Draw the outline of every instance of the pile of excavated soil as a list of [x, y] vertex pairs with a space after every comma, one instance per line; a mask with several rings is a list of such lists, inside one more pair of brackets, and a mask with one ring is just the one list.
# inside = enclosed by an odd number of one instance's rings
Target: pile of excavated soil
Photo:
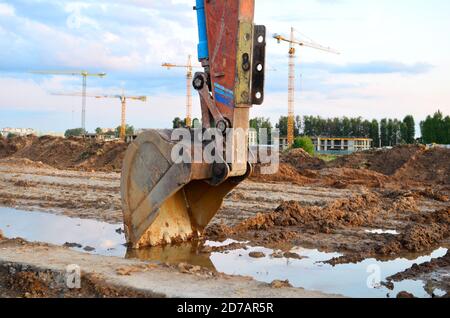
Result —
[[8, 157], [16, 153], [20, 150], [31, 145], [36, 139], [37, 141], [37, 137], [32, 135], [30, 135], [25, 137], [19, 136], [21, 137], [15, 137], [11, 139], [7, 139], [0, 137], [0, 159]]
[[399, 169], [398, 169], [394, 175], [395, 179], [400, 181], [405, 180], [410, 180], [423, 183], [429, 183], [446, 185], [450, 185], [450, 149], [439, 148], [438, 147], [422, 151], [416, 154], [404, 165]]
[[405, 185], [414, 182], [436, 185], [450, 185], [450, 149], [438, 148], [439, 147], [428, 149], [424, 146], [416, 145], [397, 146], [392, 149], [374, 150], [356, 153], [340, 157], [334, 161], [327, 163], [320, 159], [311, 156], [299, 148], [282, 154], [280, 158], [280, 168], [278, 172], [272, 175], [263, 175], [255, 173], [252, 180], [262, 182], [289, 182], [302, 185], [307, 184], [315, 184], [340, 188], [344, 188], [350, 185], [363, 185], [369, 187], [382, 187], [388, 183], [398, 183]]
[[258, 169], [261, 167], [256, 167], [257, 171], [250, 177], [250, 180], [258, 182], [287, 182], [298, 185], [304, 185], [313, 182], [313, 180], [303, 175], [291, 165], [284, 163], [280, 163], [278, 170], [272, 174], [262, 174]]
[[0, 149], [0, 158], [8, 158], [9, 160], [20, 159], [26, 159], [59, 169], [73, 169], [86, 170], [109, 171], [120, 171], [124, 155], [127, 148], [127, 144], [121, 141], [103, 142], [92, 141], [77, 137], [67, 138], [46, 136], [42, 137], [29, 136], [27, 137], [18, 137], [7, 140], [3, 140]]
[[297, 170], [299, 171], [306, 170], [316, 170], [324, 168], [326, 165], [324, 161], [316, 157], [312, 156], [302, 149], [294, 149], [282, 154], [280, 160], [281, 163], [289, 164]]
[[417, 145], [406, 145], [404, 146], [399, 146], [392, 149], [373, 150], [354, 153], [347, 156], [340, 157], [329, 164], [330, 167], [343, 168], [366, 169], [378, 172], [388, 176], [392, 175], [405, 164], [414, 156], [424, 151], [426, 147]]
[[378, 172], [365, 169], [337, 168], [327, 168], [316, 172], [316, 176], [315, 178], [319, 181], [321, 185], [334, 187], [335, 188], [346, 188], [350, 185], [360, 185], [365, 186], [369, 188], [381, 188], [389, 181], [389, 177]]
[[280, 154], [280, 158], [279, 169], [272, 174], [262, 174], [260, 165], [256, 165], [254, 172], [250, 179], [257, 182], [287, 182], [299, 185], [303, 185], [315, 182], [315, 177], [317, 177], [315, 170], [323, 169], [326, 165], [324, 161], [318, 158], [312, 156], [302, 149], [294, 149]]
[[251, 180], [259, 182], [287, 182], [298, 185], [304, 185], [313, 184], [323, 186], [329, 186], [337, 188], [345, 188], [350, 185], [363, 185], [369, 187], [381, 187], [388, 181], [388, 177], [380, 173], [366, 169], [347, 168], [347, 167], [340, 168], [328, 167], [326, 162], [316, 157], [311, 156], [302, 149], [295, 149], [284, 153], [280, 157], [280, 161], [279, 170], [272, 174], [265, 175], [260, 173], [259, 166], [251, 178]]
[[[300, 228], [309, 230], [315, 233], [329, 233], [336, 228], [360, 226], [370, 224], [374, 219], [375, 215], [379, 214], [379, 210], [375, 209], [379, 201], [379, 197], [371, 192], [363, 195], [347, 199], [338, 200], [324, 207], [316, 206], [306, 206], [296, 201], [286, 202], [282, 204], [273, 212], [257, 214], [254, 218], [250, 218], [231, 228], [221, 225], [212, 226], [208, 228], [206, 234], [208, 238], [216, 238], [220, 239], [233, 235], [244, 235], [248, 233], [257, 232], [261, 231], [270, 234], [280, 229], [285, 229], [288, 234], [289, 229]], [[264, 240], [268, 241], [272, 237], [268, 234]]]

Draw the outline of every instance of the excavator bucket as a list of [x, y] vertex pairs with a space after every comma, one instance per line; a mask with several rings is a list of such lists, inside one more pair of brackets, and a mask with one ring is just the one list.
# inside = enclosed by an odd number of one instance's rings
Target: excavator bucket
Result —
[[211, 172], [211, 165], [197, 164], [174, 163], [171, 157], [172, 149], [177, 145], [170, 140], [170, 131], [160, 131], [153, 130], [142, 133], [129, 148], [125, 156], [122, 175], [122, 191], [125, 231], [128, 242], [135, 248], [146, 246], [153, 246], [181, 242], [198, 237], [221, 207], [224, 197], [238, 185], [247, 176], [230, 178], [219, 185], [210, 185], [206, 178]]
[[126, 237], [130, 246], [136, 248], [182, 242], [199, 237], [221, 207], [224, 199], [236, 186], [248, 177], [252, 169], [249, 163], [248, 144], [249, 110], [253, 104], [261, 104], [263, 99], [265, 36], [265, 27], [253, 25], [254, 7], [254, 0], [218, 1], [197, 0], [196, 6], [200, 36], [199, 59], [206, 72], [195, 73], [193, 86], [199, 92], [202, 114], [202, 129], [188, 129], [189, 136], [188, 143], [192, 153], [203, 153], [216, 139], [205, 142], [201, 137], [206, 130], [214, 129], [227, 136], [224, 149], [231, 150], [231, 159], [224, 153], [218, 154], [221, 159], [216, 162], [180, 162], [172, 155], [178, 153], [179, 140], [174, 140], [171, 130], [150, 130], [143, 133], [129, 146], [124, 159], [121, 183], [122, 202]]

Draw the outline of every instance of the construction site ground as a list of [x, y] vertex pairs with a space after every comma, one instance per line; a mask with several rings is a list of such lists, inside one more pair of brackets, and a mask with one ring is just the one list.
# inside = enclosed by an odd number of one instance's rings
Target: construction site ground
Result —
[[[450, 289], [450, 269], [448, 248], [450, 244], [450, 149], [430, 149], [420, 146], [403, 146], [388, 150], [359, 153], [326, 162], [298, 150], [282, 154], [279, 172], [273, 175], [255, 175], [241, 185], [225, 199], [224, 206], [206, 231], [204, 241], [167, 250], [128, 251], [117, 244], [108, 249], [83, 245], [82, 239], [66, 242], [35, 237], [32, 230], [21, 231], [13, 216], [29, 212], [37, 218], [45, 219], [45, 215], [75, 219], [83, 229], [82, 220], [94, 220], [104, 228], [109, 224], [118, 232], [118, 242], [124, 238], [121, 233], [120, 170], [126, 143], [95, 143], [77, 139], [21, 137], [14, 140], [0, 140], [0, 208], [0, 228], [7, 238], [0, 242], [0, 295], [13, 296], [134, 296], [227, 296], [296, 297], [334, 295], [354, 296], [395, 297], [404, 290], [418, 297], [448, 296]], [[51, 273], [61, 273], [64, 263], [81, 263], [89, 288], [76, 294], [70, 291], [43, 286]], [[370, 265], [379, 266], [383, 271], [378, 293], [352, 287], [349, 271], [360, 274], [361, 285], [366, 285]], [[170, 280], [162, 284], [172, 271], [184, 278], [187, 287], [178, 293], [170, 289]], [[317, 280], [332, 279], [341, 273], [340, 286], [326, 287], [318, 286]], [[313, 277], [289, 274], [289, 266], [295, 270], [308, 268]], [[117, 275], [117, 267], [138, 266], [139, 270], [122, 270], [126, 275]], [[7, 233], [16, 233], [25, 240], [42, 242], [32, 243], [14, 239]], [[227, 274], [250, 276], [261, 282], [245, 278], [229, 278]], [[413, 294], [418, 285], [426, 294]], [[158, 263], [147, 268], [148, 261]], [[60, 245], [67, 243], [65, 248], [47, 244]]]

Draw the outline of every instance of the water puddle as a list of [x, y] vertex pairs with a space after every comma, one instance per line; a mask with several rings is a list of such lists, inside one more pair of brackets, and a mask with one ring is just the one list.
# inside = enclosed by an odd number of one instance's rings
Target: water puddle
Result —
[[375, 234], [379, 235], [386, 234], [395, 235], [399, 235], [400, 233], [398, 231], [394, 230], [388, 230], [378, 229], [375, 229], [371, 230], [367, 230], [364, 232], [371, 234]]
[[[91, 247], [96, 249], [88, 253], [95, 254], [159, 261], [164, 263], [177, 264], [183, 262], [201, 266], [227, 274], [249, 276], [261, 281], [269, 283], [275, 280], [289, 280], [293, 286], [321, 292], [337, 294], [352, 297], [375, 297], [379, 298], [394, 297], [401, 291], [406, 291], [418, 297], [431, 297], [425, 289], [425, 283], [421, 281], [406, 280], [395, 284], [392, 291], [379, 284], [388, 277], [409, 268], [415, 264], [420, 264], [445, 255], [448, 249], [442, 248], [438, 249], [428, 255], [418, 255], [388, 260], [367, 259], [357, 264], [345, 264], [334, 266], [323, 263], [342, 254], [337, 253], [326, 253], [315, 249], [295, 248], [291, 252], [298, 254], [299, 258], [278, 258], [270, 256], [278, 251], [260, 247], [250, 247], [223, 252], [201, 253], [202, 244], [198, 242], [139, 250], [129, 250], [124, 246], [125, 240], [124, 234], [117, 229], [123, 228], [121, 224], [110, 224], [96, 221], [73, 218], [38, 212], [28, 212], [5, 208], [0, 208], [0, 228], [7, 238], [21, 237], [31, 242], [45, 242], [57, 245], [68, 243], [76, 243], [81, 246], [72, 248], [77, 251], [86, 252], [84, 248]], [[204, 244], [211, 247], [222, 247], [234, 243], [243, 243], [230, 240], [221, 243], [208, 241]], [[266, 257], [253, 258], [248, 255], [252, 252], [262, 252]], [[445, 291], [435, 290], [434, 295], [442, 295]]]

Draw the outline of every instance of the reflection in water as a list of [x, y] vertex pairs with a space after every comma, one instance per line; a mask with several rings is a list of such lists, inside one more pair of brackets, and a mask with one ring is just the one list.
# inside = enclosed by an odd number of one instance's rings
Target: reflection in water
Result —
[[372, 230], [367, 230], [364, 232], [371, 234], [375, 234], [379, 235], [386, 234], [395, 235], [399, 235], [400, 233], [398, 231], [394, 230], [387, 230], [379, 229], [376, 229]]
[[[136, 250], [126, 250], [124, 235], [115, 231], [123, 226], [120, 225], [37, 212], [27, 212], [6, 208], [0, 208], [0, 228], [7, 238], [21, 237], [31, 242], [36, 241], [59, 245], [66, 243], [78, 243], [84, 247], [73, 249], [84, 252], [83, 248], [88, 246], [95, 248], [92, 254], [142, 259], [172, 264], [187, 263], [204, 267], [228, 274], [250, 276], [260, 281], [271, 282], [276, 279], [289, 280], [293, 286], [329, 293], [339, 294], [351, 297], [395, 297], [399, 291], [407, 291], [418, 297], [431, 297], [426, 291], [424, 282], [407, 280], [395, 284], [393, 292], [379, 284], [387, 277], [409, 268], [415, 264], [420, 264], [445, 255], [448, 249], [441, 248], [426, 255], [405, 255], [401, 258], [376, 260], [368, 259], [356, 264], [342, 264], [333, 266], [323, 263], [342, 254], [322, 252], [314, 249], [298, 248], [291, 250], [304, 258], [300, 259], [272, 258], [273, 250], [257, 247], [251, 247], [229, 251], [223, 253], [215, 252], [209, 254], [200, 252], [203, 246], [200, 242], [187, 243], [174, 246], [158, 247]], [[207, 241], [206, 245], [216, 247], [224, 246], [238, 242], [231, 240], [220, 243]], [[257, 259], [249, 257], [249, 252], [263, 252], [267, 257]], [[434, 290], [437, 296], [444, 291]]]
[[137, 258], [143, 260], [157, 261], [174, 265], [181, 263], [188, 263], [192, 265], [200, 266], [215, 271], [216, 269], [210, 258], [210, 255], [206, 253], [201, 253], [200, 251], [203, 246], [200, 242], [187, 243], [171, 246], [156, 247], [140, 249], [139, 250], [129, 249], [126, 254], [126, 258]]

